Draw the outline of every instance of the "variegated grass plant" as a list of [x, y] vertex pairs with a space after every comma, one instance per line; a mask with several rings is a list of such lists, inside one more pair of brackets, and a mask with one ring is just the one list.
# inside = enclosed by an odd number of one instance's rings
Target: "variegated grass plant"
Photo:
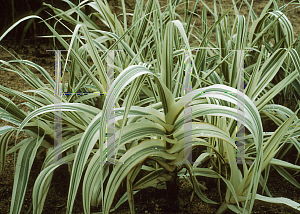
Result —
[[[22, 111], [10, 100], [1, 95], [0, 100], [1, 119], [17, 125], [0, 127], [1, 167], [3, 171], [5, 156], [19, 149], [11, 205], [11, 213], [20, 213], [32, 164], [38, 149], [46, 149], [46, 158], [33, 190], [33, 213], [41, 213], [54, 170], [65, 163], [70, 162], [69, 169], [71, 176], [66, 212], [72, 213], [75, 197], [81, 180], [83, 179], [83, 208], [85, 213], [90, 213], [90, 206], [101, 206], [100, 211], [104, 214], [116, 209], [128, 199], [131, 213], [135, 213], [133, 195], [142, 189], [162, 183], [173, 184], [177, 177], [184, 177], [189, 180], [198, 196], [207, 203], [219, 204], [205, 197], [201, 190], [206, 188], [197, 181], [197, 175], [217, 179], [221, 203], [217, 213], [222, 213], [228, 208], [237, 213], [251, 213], [255, 199], [275, 203], [284, 203], [300, 211], [300, 204], [286, 198], [272, 198], [267, 186], [269, 172], [273, 168], [294, 185], [300, 187], [294, 176], [288, 173], [285, 168], [299, 172], [300, 166], [281, 160], [288, 150], [296, 148], [300, 153], [298, 110], [294, 112], [285, 106], [273, 103], [275, 96], [291, 88], [296, 92], [292, 98], [299, 102], [300, 47], [294, 38], [292, 26], [283, 11], [287, 5], [279, 7], [276, 1], [271, 0], [258, 18], [253, 10], [253, 2], [243, 1], [250, 8], [247, 22], [234, 3], [228, 11], [220, 11], [215, 0], [213, 10], [203, 2], [197, 0], [194, 5], [203, 4], [204, 8], [201, 15], [187, 10], [189, 2], [171, 1], [162, 9], [158, 0], [137, 1], [134, 11], [127, 11], [123, 0], [120, 17], [112, 13], [107, 2], [99, 0], [84, 1], [77, 5], [65, 0], [71, 8], [65, 12], [50, 5], [56, 15], [52, 17], [62, 24], [66, 22], [74, 25], [69, 35], [61, 35], [43, 20], [53, 34], [68, 51], [63, 68], [63, 74], [69, 73], [69, 82], [61, 84], [64, 90], [75, 92], [101, 92], [110, 87], [105, 96], [88, 95], [83, 97], [73, 95], [62, 95], [62, 148], [54, 148], [54, 81], [41, 66], [25, 60], [1, 61], [1, 71], [17, 72], [34, 90], [23, 92], [16, 91], [0, 85], [0, 92], [22, 98], [30, 110], [26, 112]], [[237, 147], [235, 143], [237, 130], [245, 127], [245, 163], [240, 165], [234, 164]], [[106, 115], [115, 112], [115, 144], [106, 144]], [[115, 80], [110, 83], [105, 62], [108, 52], [119, 48], [114, 61]], [[31, 136], [7, 151], [7, 144], [13, 132], [25, 132]], [[192, 106], [192, 122], [190, 131], [186, 132], [184, 111], [187, 104]], [[207, 149], [195, 158], [195, 164], [188, 161], [186, 151], [190, 152], [204, 145]], [[274, 121], [278, 128], [273, 132], [265, 133], [262, 118]], [[29, 66], [36, 68], [48, 80], [46, 85], [30, 71]], [[246, 88], [242, 92], [236, 88], [240, 77], [243, 72]], [[214, 17], [215, 23], [207, 29], [207, 12]], [[225, 199], [221, 197], [220, 182], [226, 183]], [[177, 6], [186, 5], [183, 19], [178, 13]], [[193, 16], [203, 21], [201, 29], [193, 23]], [[192, 62], [191, 73], [186, 72], [186, 58]], [[92, 15], [81, 12], [83, 7], [92, 7]], [[191, 79], [192, 92], [187, 93], [184, 87]], [[52, 164], [45, 164], [53, 161], [63, 151], [63, 159]], [[262, 186], [267, 196], [257, 193], [258, 184]], [[104, 30], [95, 23], [95, 18], [110, 30]], [[216, 37], [216, 44], [209, 40], [214, 29]], [[233, 8], [235, 15], [234, 20], [230, 20], [229, 13]], [[237, 105], [243, 105], [244, 111], [236, 110]], [[36, 16], [29, 16], [20, 21], [32, 18], [41, 19]], [[14, 27], [17, 23], [1, 36], [0, 40]], [[33, 92], [39, 96], [31, 96], [28, 92]], [[284, 75], [279, 75], [280, 69], [284, 71]], [[241, 69], [243, 58], [245, 69]], [[274, 85], [274, 76], [279, 76], [276, 81]]]

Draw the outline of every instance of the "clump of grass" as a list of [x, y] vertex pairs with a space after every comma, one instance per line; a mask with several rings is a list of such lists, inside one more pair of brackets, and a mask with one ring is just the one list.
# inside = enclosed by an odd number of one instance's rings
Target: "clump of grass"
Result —
[[[150, 0], [145, 3], [138, 1], [131, 15], [126, 13], [125, 1], [121, 1], [123, 15], [120, 19], [111, 11], [107, 1], [83, 1], [78, 6], [69, 1], [70, 9], [63, 11], [46, 4], [56, 15], [51, 17], [61, 23], [67, 22], [75, 25], [68, 35], [61, 35], [51, 26], [45, 22], [55, 37], [68, 51], [61, 73], [70, 72], [69, 80], [61, 84], [53, 81], [42, 67], [26, 60], [7, 62], [1, 61], [3, 70], [16, 72], [30, 84], [39, 98], [0, 86], [2, 92], [22, 98], [31, 109], [28, 113], [20, 110], [9, 100], [0, 95], [1, 119], [13, 121], [19, 128], [4, 127], [0, 130], [1, 160], [8, 154], [19, 150], [18, 164], [16, 168], [11, 212], [19, 213], [22, 206], [29, 173], [38, 148], [43, 147], [47, 152], [43, 167], [35, 183], [33, 191], [33, 211], [41, 214], [54, 169], [68, 162], [71, 177], [66, 210], [71, 213], [80, 182], [83, 178], [83, 207], [85, 213], [90, 213], [90, 206], [101, 206], [102, 213], [109, 213], [125, 201], [129, 202], [131, 213], [135, 213], [133, 195], [139, 190], [162, 183], [175, 197], [175, 203], [181, 201], [176, 195], [176, 179], [186, 176], [193, 185], [195, 194], [208, 203], [217, 203], [205, 197], [197, 180], [197, 175], [218, 179], [219, 195], [222, 196], [220, 181], [226, 184], [225, 196], [217, 213], [222, 213], [228, 208], [238, 213], [251, 213], [255, 199], [276, 203], [284, 203], [298, 210], [300, 204], [285, 198], [270, 198], [256, 193], [259, 182], [265, 187], [271, 165], [281, 166], [276, 168], [283, 176], [296, 186], [300, 185], [284, 168], [299, 170], [299, 166], [277, 159], [285, 154], [283, 148], [291, 149], [293, 144], [299, 151], [299, 125], [298, 112], [279, 104], [274, 104], [274, 97], [288, 86], [298, 91], [300, 61], [291, 23], [274, 0], [270, 2], [258, 18], [252, 9], [253, 3], [246, 3], [250, 11], [247, 20], [239, 12], [235, 3], [230, 9], [219, 14], [215, 0], [213, 9], [206, 6], [202, 13], [202, 31], [191, 22], [195, 9], [182, 20], [176, 10], [181, 1], [171, 1], [162, 9], [158, 0]], [[7, 151], [7, 141], [11, 133], [24, 131], [31, 136]], [[53, 142], [57, 137], [54, 114], [61, 111], [61, 144], [58, 148]], [[275, 132], [265, 133], [261, 118], [269, 118], [278, 126]], [[33, 66], [46, 77], [48, 84], [42, 83], [25, 65]], [[195, 164], [187, 158], [188, 154], [202, 145], [208, 149], [194, 157]], [[54, 103], [58, 91], [63, 89], [73, 93], [60, 95], [59, 110]], [[236, 139], [243, 130], [246, 140], [242, 146], [236, 146]], [[275, 86], [272, 81], [280, 69], [284, 69], [286, 75], [280, 78]], [[207, 28], [207, 12], [217, 20], [211, 27]], [[235, 156], [237, 152], [243, 154], [244, 161], [238, 168]], [[105, 31], [94, 22], [92, 16], [110, 29]], [[86, 15], [80, 9], [87, 6], [92, 8], [91, 16]], [[236, 13], [232, 23], [227, 17], [231, 9]], [[213, 29], [216, 33], [216, 44], [209, 41]], [[190, 37], [196, 38], [200, 45], [190, 44]], [[117, 193], [123, 196], [111, 208]], [[79, 91], [88, 94], [82, 97], [76, 96]], [[56, 157], [62, 153], [66, 154], [59, 161]], [[113, 79], [110, 73], [112, 66], [115, 73]], [[128, 22], [128, 16], [132, 16], [130, 26]], [[276, 33], [270, 33], [272, 28], [277, 29]], [[22, 20], [40, 17], [31, 16]], [[261, 177], [263, 170], [266, 177]]]

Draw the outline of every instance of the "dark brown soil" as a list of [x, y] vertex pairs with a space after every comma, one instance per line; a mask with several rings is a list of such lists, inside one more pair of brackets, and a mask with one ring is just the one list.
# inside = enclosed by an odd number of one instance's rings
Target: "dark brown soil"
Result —
[[[206, 204], [195, 195], [192, 201], [190, 201], [192, 190], [188, 182], [184, 180], [180, 180], [180, 195], [184, 202], [183, 210], [179, 212], [172, 211], [171, 202], [166, 196], [166, 190], [160, 190], [151, 188], [141, 191], [134, 196], [135, 202], [136, 213], [213, 213], [218, 209], [219, 205]], [[66, 204], [70, 177], [68, 173], [67, 166], [63, 165], [55, 171], [52, 182], [44, 207], [43, 214], [66, 213]], [[7, 156], [5, 169], [0, 178], [0, 213], [9, 213], [14, 177], [14, 163], [16, 163], [16, 157], [12, 154]], [[270, 175], [268, 182], [268, 186], [270, 191], [274, 197], [285, 197], [300, 203], [300, 190], [281, 177], [277, 172], [273, 171]], [[41, 65], [53, 76], [53, 65], [54, 59], [53, 55], [41, 57], [40, 53], [49, 48], [47, 43], [40, 42], [38, 47], [29, 44], [25, 42], [24, 47], [20, 49], [20, 53], [21, 58], [35, 62]], [[32, 168], [22, 209], [21, 213], [27, 213], [31, 204], [31, 196], [33, 187], [35, 180], [39, 173], [43, 160], [43, 156], [38, 156], [35, 160]], [[31, 89], [17, 74], [0, 71], [0, 84], [13, 89], [22, 91]], [[254, 206], [253, 213], [300, 213], [295, 210], [280, 204], [272, 204], [256, 201]], [[208, 190], [204, 191], [205, 195], [209, 198], [215, 201], [220, 202], [219, 196], [217, 192], [216, 185], [205, 178], [199, 181], [207, 186]], [[299, 20], [300, 10], [298, 9], [288, 15], [291, 21], [295, 31], [295, 37], [299, 32]], [[75, 203], [73, 213], [83, 213], [81, 194], [81, 187], [79, 190]], [[259, 14], [268, 1], [254, 1], [254, 10]], [[126, 201], [115, 213], [130, 213], [128, 204]], [[8, 61], [13, 58], [0, 49], [0, 59]], [[10, 50], [15, 49], [15, 45], [8, 40], [1, 44]], [[9, 141], [9, 149], [13, 146], [15, 142], [15, 136]], [[232, 0], [226, 0], [224, 4], [227, 8], [232, 4]], [[214, 22], [213, 17], [209, 15], [208, 27]], [[21, 100], [8, 96], [17, 104], [21, 104]], [[26, 137], [23, 133], [17, 138], [17, 143]], [[210, 8], [213, 8], [213, 1], [205, 1]], [[242, 12], [244, 15], [248, 15], [248, 11], [243, 5]], [[101, 208], [92, 208], [92, 212], [99, 212]], [[0, 120], [0, 127], [9, 124]], [[22, 110], [26, 111], [26, 106], [19, 106]], [[296, 157], [291, 157], [290, 162], [294, 161]], [[202, 6], [196, 9], [200, 13]], [[42, 81], [43, 79], [42, 75], [37, 74]], [[232, 213], [230, 210], [225, 213]], [[163, 6], [166, 1], [162, 1]]]

